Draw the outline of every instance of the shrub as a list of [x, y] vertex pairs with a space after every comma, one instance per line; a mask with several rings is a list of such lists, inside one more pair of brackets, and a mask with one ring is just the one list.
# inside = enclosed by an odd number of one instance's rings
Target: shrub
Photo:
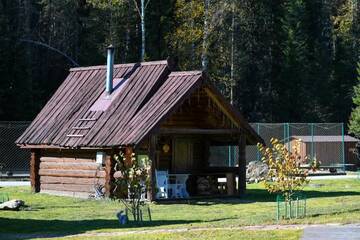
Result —
[[132, 153], [130, 158], [126, 157], [124, 152], [120, 150], [119, 154], [114, 155], [116, 162], [115, 167], [115, 171], [121, 171], [121, 177], [115, 180], [115, 187], [114, 192], [120, 192], [122, 197], [120, 199], [123, 203], [128, 211], [132, 214], [134, 221], [141, 221], [142, 218], [141, 213], [141, 205], [144, 204], [143, 197], [150, 186], [150, 161], [148, 158], [144, 158], [138, 159], [134, 153]]
[[[262, 160], [269, 166], [269, 170], [266, 176], [264, 181], [265, 187], [270, 193], [281, 193], [286, 201], [290, 201], [293, 194], [297, 191], [302, 189], [304, 185], [308, 182], [307, 178], [308, 174], [308, 170], [300, 168], [300, 164], [306, 163], [308, 159], [306, 158], [302, 159], [302, 158], [299, 152], [300, 150], [300, 141], [296, 141], [296, 143], [293, 147], [293, 152], [289, 151], [284, 144], [280, 143], [278, 139], [273, 138], [270, 140], [271, 146], [266, 148], [264, 145], [260, 144], [257, 145], [259, 150], [262, 155]], [[318, 164], [315, 158], [313, 161], [310, 161], [310, 168], [315, 169]]]

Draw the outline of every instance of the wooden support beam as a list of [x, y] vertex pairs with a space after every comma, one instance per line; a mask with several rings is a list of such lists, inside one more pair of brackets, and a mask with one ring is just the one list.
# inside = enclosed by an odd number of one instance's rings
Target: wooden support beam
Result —
[[114, 166], [115, 166], [114, 151], [109, 151], [106, 156], [105, 163], [105, 196], [110, 198], [113, 196], [114, 174], [115, 171]]
[[238, 143], [239, 151], [238, 158], [239, 166], [238, 187], [238, 193], [240, 196], [245, 194], [246, 188], [246, 138], [244, 133], [240, 135], [239, 141], [239, 145]]
[[236, 190], [236, 186], [235, 175], [234, 173], [226, 173], [226, 177], [227, 191], [227, 195], [231, 196], [235, 195]]
[[210, 101], [213, 101], [220, 110], [234, 123], [236, 127], [240, 127], [239, 123], [235, 116], [234, 117], [232, 113], [231, 114], [231, 110], [230, 110], [228, 105], [223, 102], [225, 102], [224, 99], [219, 99], [216, 94], [213, 93], [209, 88], [205, 88], [205, 90], [210, 99]]
[[31, 186], [32, 192], [36, 192], [34, 193], [40, 192], [40, 177], [39, 173], [40, 159], [40, 149], [33, 149], [31, 150], [30, 169], [30, 176]]
[[132, 164], [132, 156], [133, 152], [134, 152], [132, 147], [126, 147], [125, 150], [125, 165], [127, 166], [131, 166]]
[[156, 135], [151, 135], [149, 141], [149, 159], [151, 160], [151, 164], [150, 183], [151, 184], [150, 188], [148, 192], [148, 197], [150, 201], [154, 201], [155, 200], [156, 192], [156, 180], [155, 176], [156, 162], [157, 161], [156, 156], [157, 156], [156, 151], [157, 139]]
[[239, 134], [242, 132], [238, 129], [202, 129], [184, 128], [162, 128], [164, 129], [160, 129], [160, 134], [198, 134], [211, 135], [215, 135], [220, 134], [218, 135], [227, 134]]

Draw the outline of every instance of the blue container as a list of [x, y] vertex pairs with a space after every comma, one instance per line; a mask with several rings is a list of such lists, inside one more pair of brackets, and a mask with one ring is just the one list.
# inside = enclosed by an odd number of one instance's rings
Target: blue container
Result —
[[128, 218], [126, 214], [122, 211], [121, 211], [117, 213], [117, 217], [120, 224], [120, 225], [124, 225], [127, 224], [128, 220]]

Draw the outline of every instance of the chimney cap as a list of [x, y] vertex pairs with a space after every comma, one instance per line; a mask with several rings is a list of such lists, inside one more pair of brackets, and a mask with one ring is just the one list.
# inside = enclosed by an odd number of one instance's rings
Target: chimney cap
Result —
[[114, 50], [114, 46], [111, 44], [106, 48], [109, 50]]

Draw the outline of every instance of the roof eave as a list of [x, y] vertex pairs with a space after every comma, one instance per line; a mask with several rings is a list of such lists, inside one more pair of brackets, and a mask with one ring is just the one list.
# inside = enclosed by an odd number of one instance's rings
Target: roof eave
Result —
[[259, 136], [249, 124], [245, 118], [244, 120], [244, 118], [239, 111], [226, 100], [215, 86], [205, 78], [206, 84], [206, 85], [209, 89], [211, 91], [217, 96], [227, 109], [228, 110], [230, 114], [232, 114], [235, 119], [238, 119], [238, 124], [243, 127], [248, 137], [248, 141], [249, 145], [255, 145], [258, 143], [265, 145], [265, 141]]

